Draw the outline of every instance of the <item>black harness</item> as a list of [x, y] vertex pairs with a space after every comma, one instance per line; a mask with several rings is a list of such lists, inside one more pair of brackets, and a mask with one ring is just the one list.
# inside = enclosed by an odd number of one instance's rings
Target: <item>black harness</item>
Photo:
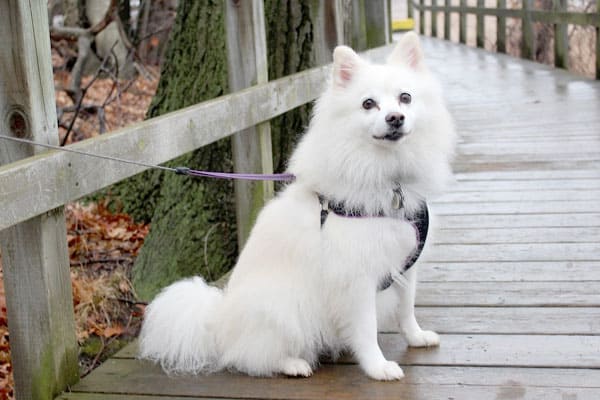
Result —
[[[419, 209], [412, 218], [406, 220], [415, 226], [417, 234], [417, 246], [415, 250], [407, 260], [402, 272], [406, 271], [413, 266], [421, 254], [425, 244], [429, 228], [429, 214], [427, 205], [424, 200]], [[385, 217], [383, 210], [376, 214], [367, 214], [364, 210], [347, 208], [343, 202], [334, 202], [327, 200], [323, 195], [317, 195], [321, 206], [320, 219], [321, 227], [323, 226], [330, 212], [342, 217]], [[401, 189], [399, 188], [394, 191], [394, 208], [399, 209], [403, 208], [404, 202], [404, 197]], [[381, 281], [377, 289], [381, 291], [388, 288], [393, 282], [391, 273]]]

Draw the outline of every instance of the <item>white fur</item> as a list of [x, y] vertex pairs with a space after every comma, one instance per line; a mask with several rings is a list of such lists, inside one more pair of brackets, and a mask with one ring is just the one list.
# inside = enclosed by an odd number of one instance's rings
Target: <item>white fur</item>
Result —
[[[166, 371], [198, 373], [230, 368], [253, 375], [268, 376], [279, 373], [301, 376], [310, 376], [321, 354], [328, 353], [335, 358], [344, 348], [351, 351], [367, 375], [378, 380], [400, 379], [404, 375], [397, 363], [385, 359], [377, 343], [377, 328], [401, 331], [411, 346], [439, 345], [439, 337], [433, 332], [421, 330], [414, 317], [416, 266], [403, 275], [398, 272], [416, 244], [414, 228], [392, 206], [393, 189], [401, 184], [406, 198], [404, 215], [410, 216], [424, 199], [439, 191], [451, 177], [449, 162], [455, 141], [452, 121], [443, 103], [440, 89], [425, 67], [418, 39], [415, 34], [405, 34], [385, 65], [373, 65], [360, 58], [348, 47], [339, 47], [335, 50], [333, 76], [328, 88], [318, 101], [308, 130], [292, 156], [289, 169], [297, 178], [262, 210], [224, 291], [209, 287], [199, 278], [181, 281], [165, 289], [148, 307], [140, 341], [141, 357], [160, 362]], [[320, 226], [320, 207], [316, 193], [374, 213], [380, 210], [394, 217], [346, 218], [330, 213], [324, 225]], [[391, 112], [403, 113], [405, 136], [397, 141], [378, 140], [388, 128], [384, 117]], [[392, 271], [395, 280], [391, 287], [378, 293], [377, 284]], [[366, 111], [361, 105], [367, 97], [376, 100], [378, 107]], [[412, 104], [400, 103], [397, 98], [402, 91], [412, 94]]]

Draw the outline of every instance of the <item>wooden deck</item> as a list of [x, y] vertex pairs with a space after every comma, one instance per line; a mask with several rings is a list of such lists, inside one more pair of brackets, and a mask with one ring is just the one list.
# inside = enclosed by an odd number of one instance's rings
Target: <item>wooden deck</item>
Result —
[[421, 265], [417, 300], [421, 326], [442, 333], [440, 349], [408, 349], [398, 334], [382, 334], [379, 339], [386, 356], [401, 363], [407, 376], [401, 382], [383, 383], [367, 379], [350, 359], [322, 366], [310, 379], [260, 379], [224, 373], [209, 376], [168, 378], [157, 366], [135, 360], [135, 345], [129, 346], [59, 398], [64, 400], [101, 399], [109, 400], [196, 399], [216, 398], [315, 399], [339, 398], [350, 399], [600, 399], [600, 82], [586, 80], [537, 64], [437, 40], [423, 38], [429, 63], [441, 78], [461, 135], [456, 164], [457, 184], [432, 206], [439, 216], [441, 229], [426, 262]]

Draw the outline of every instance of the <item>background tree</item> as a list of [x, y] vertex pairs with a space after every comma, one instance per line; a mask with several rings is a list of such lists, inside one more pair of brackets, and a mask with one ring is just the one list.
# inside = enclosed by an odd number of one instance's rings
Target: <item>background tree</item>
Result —
[[[150, 221], [152, 228], [134, 266], [133, 281], [139, 296], [149, 300], [160, 288], [181, 277], [200, 273], [208, 280], [217, 279], [235, 263], [237, 248], [232, 183], [227, 181], [194, 179], [151, 171], [137, 176], [122, 184], [114, 187], [111, 194], [121, 203], [125, 211], [144, 221]], [[158, 89], [148, 113], [150, 118], [227, 93], [226, 49], [223, 2], [207, 0], [184, 0], [179, 3], [177, 15], [168, 46]], [[315, 66], [313, 19], [321, 5], [319, 1], [301, 0], [285, 1], [265, 0], [270, 80]], [[275, 163], [278, 170], [283, 170], [289, 149], [308, 121], [308, 106], [277, 118], [273, 123]], [[224, 139], [173, 161], [170, 165], [184, 165], [197, 169], [219, 171], [232, 171], [230, 140]]]

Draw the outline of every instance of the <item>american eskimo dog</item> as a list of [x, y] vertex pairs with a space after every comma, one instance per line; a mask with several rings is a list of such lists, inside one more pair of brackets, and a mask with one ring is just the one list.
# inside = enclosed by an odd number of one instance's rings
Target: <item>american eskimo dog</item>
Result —
[[[453, 152], [455, 134], [451, 118], [443, 102], [440, 88], [425, 66], [418, 36], [410, 32], [402, 37], [384, 65], [375, 65], [361, 58], [350, 48], [342, 46], [335, 48], [332, 76], [327, 88], [317, 101], [309, 128], [293, 153], [288, 168], [297, 178], [263, 208], [224, 290], [212, 287], [198, 277], [182, 280], [164, 289], [148, 307], [140, 337], [140, 356], [160, 363], [168, 373], [206, 373], [223, 369], [232, 369], [256, 376], [269, 376], [280, 373], [293, 376], [310, 376], [322, 353], [334, 357], [344, 350], [349, 350], [367, 375], [378, 380], [395, 380], [403, 377], [403, 371], [396, 362], [386, 360], [377, 342], [378, 327], [402, 332], [409, 346], [435, 346], [440, 343], [437, 333], [420, 329], [414, 314], [416, 267], [403, 270], [418, 245], [417, 231], [411, 222], [423, 211], [425, 200], [451, 179], [449, 160]], [[381, 283], [391, 276], [392, 284], [382, 291]]]

